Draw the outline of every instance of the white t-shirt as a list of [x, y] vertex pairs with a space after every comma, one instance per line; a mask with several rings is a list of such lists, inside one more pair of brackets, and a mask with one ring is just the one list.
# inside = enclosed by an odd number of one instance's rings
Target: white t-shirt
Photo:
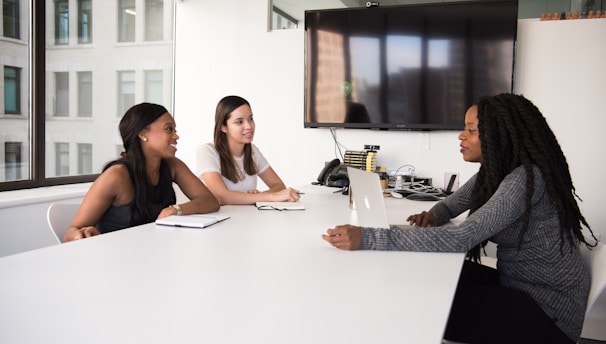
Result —
[[[196, 170], [199, 177], [203, 174], [209, 172], [216, 172], [221, 174], [220, 156], [213, 143], [207, 143], [200, 146], [197, 151], [197, 166]], [[244, 179], [236, 183], [234, 183], [221, 175], [222, 178], [227, 188], [233, 191], [245, 192], [257, 189], [257, 175], [247, 175], [244, 170], [243, 165], [244, 154], [240, 157], [233, 157], [239, 170], [245, 177]], [[270, 166], [266, 159], [255, 145], [251, 143], [253, 160], [256, 165], [258, 173], [262, 173], [267, 170]]]

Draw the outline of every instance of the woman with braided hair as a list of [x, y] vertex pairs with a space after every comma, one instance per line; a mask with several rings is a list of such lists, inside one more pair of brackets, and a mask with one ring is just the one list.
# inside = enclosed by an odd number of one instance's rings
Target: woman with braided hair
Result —
[[[464, 161], [480, 163], [479, 171], [456, 192], [436, 204], [429, 211], [407, 217], [410, 223], [423, 229], [362, 228], [348, 225], [328, 229], [323, 238], [337, 248], [351, 250], [361, 249], [442, 252], [467, 252], [469, 259], [464, 262], [444, 337], [453, 341], [471, 343], [577, 343], [581, 333], [590, 283], [589, 272], [583, 263], [579, 248], [580, 244], [592, 246], [588, 241], [597, 241], [580, 210], [566, 159], [553, 133], [537, 107], [521, 95], [502, 94], [480, 98], [465, 114], [465, 128], [459, 136]], [[478, 264], [482, 247], [489, 240], [497, 245], [497, 269]], [[446, 223], [469, 209], [469, 216], [458, 225]], [[582, 226], [587, 228], [591, 240], [586, 241]]]

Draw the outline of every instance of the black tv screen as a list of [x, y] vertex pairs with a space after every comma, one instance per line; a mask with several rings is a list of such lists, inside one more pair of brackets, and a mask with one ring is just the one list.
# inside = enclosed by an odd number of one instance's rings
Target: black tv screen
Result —
[[305, 12], [305, 127], [328, 127], [413, 130], [462, 130], [465, 111], [478, 97], [513, 91], [514, 52], [517, 29], [518, 1], [503, 1], [473, 1], [330, 10], [311, 10]]

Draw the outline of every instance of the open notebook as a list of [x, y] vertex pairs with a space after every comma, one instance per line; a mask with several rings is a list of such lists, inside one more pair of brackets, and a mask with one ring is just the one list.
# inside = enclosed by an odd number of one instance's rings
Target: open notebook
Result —
[[174, 215], [159, 219], [154, 222], [159, 225], [181, 227], [200, 228], [204, 228], [225, 220], [231, 217], [226, 215], [212, 214], [196, 214], [194, 215], [184, 215], [180, 216]]
[[259, 210], [304, 210], [305, 208], [304, 204], [297, 202], [290, 202], [284, 201], [282, 202], [256, 202], [255, 205]]

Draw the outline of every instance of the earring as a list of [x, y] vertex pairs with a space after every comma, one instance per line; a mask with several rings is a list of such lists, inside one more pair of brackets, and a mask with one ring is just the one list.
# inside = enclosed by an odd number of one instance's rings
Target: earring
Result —
[[145, 137], [144, 139], [143, 137], [143, 141], [146, 142], [149, 140]]

